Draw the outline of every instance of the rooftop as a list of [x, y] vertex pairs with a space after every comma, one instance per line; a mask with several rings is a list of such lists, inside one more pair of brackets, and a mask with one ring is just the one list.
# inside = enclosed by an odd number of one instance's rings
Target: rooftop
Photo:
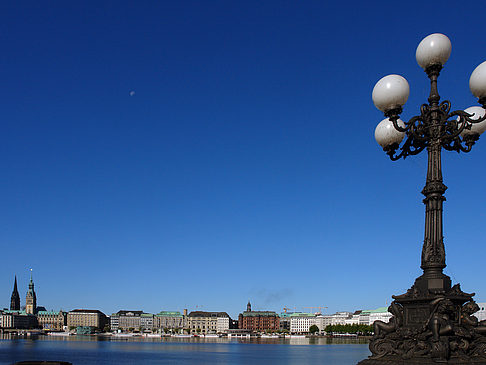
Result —
[[189, 314], [189, 317], [230, 317], [226, 312], [210, 312], [198, 311], [194, 311]]
[[312, 313], [296, 312], [298, 313], [293, 313], [289, 316], [292, 317], [315, 317], [316, 315]]
[[278, 316], [276, 312], [272, 311], [244, 311], [242, 314], [243, 317], [276, 317]]
[[378, 308], [374, 310], [370, 310], [369, 313], [387, 313], [388, 311], [388, 307], [382, 307]]
[[73, 310], [72, 310], [68, 313], [93, 313], [100, 314], [104, 315], [104, 313], [98, 310], [82, 309], [75, 309]]
[[62, 312], [58, 311], [44, 311], [42, 310], [37, 312], [38, 315], [59, 315], [59, 314], [64, 312], [60, 311]]
[[162, 311], [155, 315], [158, 317], [182, 317], [182, 314], [178, 311]]
[[125, 310], [121, 310], [117, 312], [116, 315], [123, 316], [140, 316], [145, 312], [141, 311], [133, 311]]

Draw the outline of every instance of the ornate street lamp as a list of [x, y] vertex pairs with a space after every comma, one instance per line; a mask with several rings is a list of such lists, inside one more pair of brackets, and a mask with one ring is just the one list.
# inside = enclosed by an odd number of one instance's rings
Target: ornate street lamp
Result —
[[405, 294], [395, 296], [388, 310], [394, 315], [388, 324], [377, 320], [374, 324], [374, 336], [370, 343], [371, 357], [358, 363], [363, 365], [406, 364], [486, 364], [486, 323], [480, 322], [473, 315], [479, 308], [472, 298], [474, 294], [463, 293], [459, 284], [452, 286], [451, 279], [442, 272], [446, 266], [442, 221], [444, 194], [447, 188], [443, 183], [441, 167], [441, 150], [468, 152], [486, 129], [486, 61], [479, 65], [472, 73], [469, 84], [472, 92], [482, 106], [474, 106], [463, 110], [451, 111], [451, 104], [448, 100], [440, 102], [437, 85], [438, 77], [451, 52], [451, 41], [444, 34], [432, 34], [421, 41], [416, 51], [417, 62], [425, 71], [430, 80], [431, 87], [428, 103], [421, 106], [419, 115], [412, 117], [407, 123], [398, 118], [409, 95], [409, 86], [407, 81], [399, 75], [389, 75], [378, 81], [373, 90], [372, 97], [375, 106], [384, 113], [386, 118], [376, 126], [375, 138], [393, 161], [417, 154], [427, 148], [428, 164], [426, 184], [422, 192], [425, 197], [425, 232], [421, 260], [422, 274]]

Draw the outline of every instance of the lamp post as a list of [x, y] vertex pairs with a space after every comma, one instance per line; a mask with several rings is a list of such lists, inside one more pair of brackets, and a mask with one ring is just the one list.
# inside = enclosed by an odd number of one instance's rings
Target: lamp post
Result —
[[430, 93], [427, 104], [421, 106], [419, 115], [413, 117], [407, 122], [400, 120], [400, 115], [409, 95], [409, 84], [401, 75], [389, 75], [379, 80], [373, 89], [372, 98], [376, 107], [383, 112], [386, 118], [376, 126], [375, 138], [391, 159], [395, 161], [427, 150], [428, 160], [426, 183], [423, 191], [425, 208], [425, 231], [421, 259], [423, 273], [406, 293], [394, 296], [389, 309], [393, 316], [389, 323], [377, 321], [373, 324], [374, 336], [370, 342], [371, 357], [358, 363], [363, 365], [406, 364], [486, 364], [486, 323], [480, 322], [473, 315], [479, 308], [473, 300], [474, 293], [464, 293], [458, 284], [452, 286], [451, 279], [442, 272], [446, 265], [443, 238], [443, 211], [444, 193], [447, 188], [443, 183], [441, 164], [441, 150], [469, 152], [486, 128], [486, 61], [479, 65], [471, 74], [470, 89], [483, 107], [475, 106], [463, 110], [451, 111], [451, 103], [446, 100], [441, 102], [437, 85], [439, 74], [450, 55], [451, 45], [449, 38], [442, 34], [432, 34], [422, 40], [416, 51], [417, 62], [424, 70], [430, 80]]

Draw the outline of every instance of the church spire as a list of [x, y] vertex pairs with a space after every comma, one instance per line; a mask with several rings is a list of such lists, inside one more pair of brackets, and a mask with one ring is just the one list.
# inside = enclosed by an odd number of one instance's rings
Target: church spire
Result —
[[20, 297], [17, 288], [17, 283], [16, 274], [15, 276], [14, 283], [14, 287], [12, 292], [11, 299], [10, 310], [20, 310]]
[[247, 312], [251, 312], [251, 304], [249, 299], [247, 306]]

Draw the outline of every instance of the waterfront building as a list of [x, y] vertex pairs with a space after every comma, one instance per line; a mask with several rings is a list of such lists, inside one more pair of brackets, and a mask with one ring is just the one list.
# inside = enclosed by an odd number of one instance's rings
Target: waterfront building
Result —
[[478, 319], [480, 321], [486, 320], [486, 303], [482, 302], [484, 303], [477, 303], [477, 304], [479, 307], [479, 311], [474, 314]]
[[32, 269], [30, 279], [28, 290], [26, 296], [26, 308], [25, 310], [27, 314], [36, 314], [37, 310], [37, 305], [36, 294], [34, 288], [34, 283], [32, 277]]
[[12, 290], [11, 299], [10, 310], [15, 311], [19, 311], [20, 309], [20, 296], [17, 289], [17, 282], [16, 275], [15, 275], [13, 291]]
[[289, 312], [281, 312], [279, 315], [279, 329], [282, 331], [290, 331], [290, 323], [291, 319], [290, 315], [293, 313]]
[[355, 325], [359, 324], [359, 321], [360, 313], [363, 311], [359, 310], [357, 312], [356, 310], [350, 318], [345, 319], [345, 324], [350, 325]]
[[35, 316], [24, 311], [16, 311], [4, 310], [1, 314], [1, 324], [2, 328], [9, 329], [30, 329], [38, 327], [36, 315]]
[[76, 309], [71, 311], [67, 315], [67, 325], [70, 329], [78, 327], [91, 327], [95, 328], [99, 330], [103, 330], [105, 326], [108, 322], [108, 319], [104, 313], [98, 310], [80, 309]]
[[254, 335], [252, 331], [241, 329], [233, 328], [231, 328], [227, 330], [228, 337], [229, 339], [234, 338], [245, 338], [249, 339]]
[[119, 327], [119, 316], [115, 313], [114, 313], [110, 316], [109, 320], [110, 326], [111, 331], [117, 331]]
[[374, 310], [370, 310], [369, 317], [369, 325], [373, 325], [374, 322], [378, 320], [388, 323], [391, 318], [393, 315], [389, 312], [387, 307], [381, 307]]
[[251, 331], [262, 332], [268, 331], [275, 332], [280, 329], [279, 318], [278, 313], [271, 311], [252, 311], [250, 301], [247, 305], [247, 310], [239, 314], [238, 321], [238, 328]]
[[154, 315], [149, 313], [142, 313], [140, 317], [140, 325], [141, 331], [150, 331], [154, 329]]
[[227, 332], [230, 328], [230, 317], [218, 317], [217, 319], [216, 328], [216, 332], [219, 333], [227, 333]]
[[359, 316], [359, 324], [362, 325], [370, 325], [370, 314], [371, 310], [362, 310]]
[[305, 334], [309, 333], [309, 330], [312, 325], [317, 325], [318, 321], [316, 315], [311, 313], [292, 313], [290, 316], [290, 333], [295, 334]]
[[180, 312], [176, 311], [162, 311], [154, 316], [154, 327], [161, 330], [166, 331], [172, 331], [181, 329], [186, 327], [185, 324], [185, 318]]
[[327, 315], [320, 315], [316, 316], [316, 324], [319, 329], [319, 332], [325, 332], [326, 327], [332, 322], [331, 316]]
[[393, 315], [389, 312], [387, 307], [382, 307], [372, 310], [366, 310], [356, 311], [352, 316], [358, 315], [358, 324], [363, 325], [372, 325], [377, 320], [383, 321], [387, 324]]
[[[204, 334], [213, 333], [217, 333], [218, 329], [218, 318], [228, 318], [228, 325], [231, 317], [225, 312], [212, 312], [196, 311], [190, 313], [187, 317], [187, 322], [186, 326], [190, 333], [199, 333]], [[220, 327], [223, 322], [220, 321]]]
[[49, 311], [39, 310], [37, 313], [37, 320], [40, 327], [46, 330], [58, 331], [62, 331], [67, 324], [67, 313], [62, 311]]
[[118, 326], [115, 328], [111, 327], [111, 331], [116, 330], [128, 331], [141, 330], [142, 327], [141, 322], [141, 316], [143, 313], [143, 311], [135, 311], [121, 310], [111, 316], [111, 320], [115, 319], [118, 323]]
[[332, 318], [333, 318], [332, 315], [322, 315], [321, 314], [320, 319], [319, 327], [320, 329], [322, 325], [323, 331], [329, 325], [331, 325], [333, 321]]
[[338, 312], [336, 313], [331, 315], [331, 325], [344, 325], [346, 324], [346, 320], [352, 317], [352, 313], [350, 312]]

